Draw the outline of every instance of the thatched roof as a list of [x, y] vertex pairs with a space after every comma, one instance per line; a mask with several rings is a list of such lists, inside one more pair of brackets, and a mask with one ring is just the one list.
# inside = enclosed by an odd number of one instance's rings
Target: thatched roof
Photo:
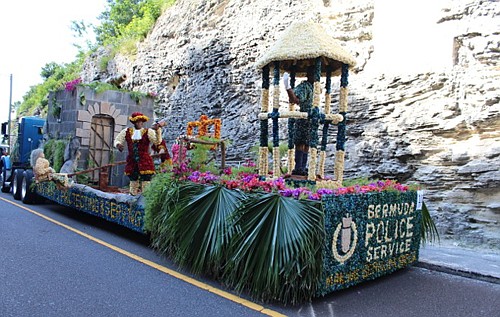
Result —
[[326, 65], [332, 66], [334, 75], [340, 72], [342, 62], [347, 64], [351, 67], [355, 65], [355, 60], [339, 43], [339, 42], [330, 36], [321, 25], [313, 22], [294, 22], [287, 28], [274, 44], [256, 63], [257, 68], [261, 68], [275, 61], [281, 61], [280, 68], [290, 70], [291, 66], [295, 65], [297, 73], [305, 73], [307, 66], [313, 65], [315, 58], [322, 57], [322, 72], [326, 72]]

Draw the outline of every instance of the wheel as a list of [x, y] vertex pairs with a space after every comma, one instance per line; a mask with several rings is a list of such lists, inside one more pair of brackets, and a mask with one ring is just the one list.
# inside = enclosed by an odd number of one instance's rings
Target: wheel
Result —
[[25, 170], [23, 173], [22, 181], [21, 186], [21, 199], [23, 203], [28, 204], [34, 204], [38, 202], [39, 198], [38, 194], [36, 193], [33, 173], [31, 170]]
[[14, 172], [12, 182], [12, 191], [14, 199], [19, 200], [21, 199], [21, 189], [23, 174], [23, 170], [19, 169], [15, 169]]
[[7, 168], [3, 159], [2, 160], [2, 165], [1, 174], [0, 179], [1, 177], [1, 184], [0, 182], [1, 190], [2, 192], [6, 193], [10, 192], [10, 186], [11, 185], [7, 184], [8, 175], [7, 177]]

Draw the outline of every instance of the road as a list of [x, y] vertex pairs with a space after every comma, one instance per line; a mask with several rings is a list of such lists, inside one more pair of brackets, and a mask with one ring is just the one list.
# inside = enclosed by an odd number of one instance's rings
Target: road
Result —
[[337, 316], [433, 316], [500, 316], [500, 285], [413, 267], [405, 269], [385, 277], [334, 293], [299, 306], [288, 306], [254, 302], [243, 295], [238, 296], [214, 281], [190, 275], [148, 247], [147, 237], [74, 210], [51, 204], [29, 206], [13, 200], [11, 195], [0, 193], [0, 316], [225, 316]]

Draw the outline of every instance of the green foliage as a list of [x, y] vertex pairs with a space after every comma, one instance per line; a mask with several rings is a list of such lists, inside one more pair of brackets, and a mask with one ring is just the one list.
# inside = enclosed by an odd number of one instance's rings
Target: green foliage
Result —
[[53, 160], [54, 162], [53, 167], [56, 172], [59, 172], [64, 163], [64, 153], [67, 142], [66, 140], [57, 140], [55, 144], [54, 156]]
[[42, 66], [41, 74], [40, 74], [43, 79], [50, 79], [48, 78], [53, 77], [56, 79], [61, 79], [61, 75], [64, 73], [60, 70], [62, 70], [62, 66], [54, 62], [49, 62], [51, 63], [47, 63], [43, 68]]
[[131, 99], [135, 101], [138, 104], [140, 104], [142, 98], [144, 98], [148, 95], [147, 94], [137, 91], [130, 91], [129, 94]]
[[101, 45], [117, 47], [119, 52], [127, 52], [134, 55], [136, 43], [143, 40], [147, 35], [162, 12], [175, 3], [173, 0], [108, 0], [108, 8], [98, 17], [102, 24], [94, 29], [97, 36], [97, 43]]
[[[286, 142], [281, 142], [279, 145], [279, 149], [280, 157], [287, 155], [288, 151], [288, 143]], [[273, 144], [274, 143], [270, 142], [268, 144], [268, 149], [271, 154], [273, 153]], [[258, 151], [258, 148], [257, 149]]]
[[20, 160], [19, 147], [19, 142], [15, 142], [10, 150], [10, 154], [11, 160], [15, 162]]
[[79, 56], [74, 62], [67, 64], [63, 64], [49, 63], [45, 65], [41, 72], [41, 76], [45, 79], [43, 83], [30, 87], [30, 90], [23, 96], [23, 100], [18, 110], [18, 116], [25, 116], [34, 114], [35, 110], [39, 108], [42, 112], [42, 115], [47, 113], [47, 108], [48, 102], [47, 97], [50, 92], [59, 90], [63, 88], [65, 83], [78, 78], [83, 64], [83, 56]]
[[243, 192], [228, 189], [222, 186], [207, 186], [191, 183], [185, 183], [181, 192], [188, 195], [179, 199], [186, 201], [182, 208], [175, 209], [169, 218], [169, 226], [175, 246], [174, 259], [182, 266], [191, 268], [192, 272], [197, 274], [206, 273], [217, 275], [226, 262], [227, 248], [235, 231], [231, 218], [232, 214], [237, 210], [245, 196]]
[[256, 167], [254, 167], [239, 165], [241, 166], [236, 167], [232, 167], [232, 174], [237, 175], [241, 173], [250, 174], [256, 173], [258, 172]]
[[111, 60], [114, 58], [115, 54], [111, 54], [103, 56], [102, 56], [99, 61], [99, 68], [102, 72], [106, 71], [110, 60]]
[[146, 201], [145, 206], [145, 220], [144, 227], [145, 231], [149, 232], [153, 231], [155, 226], [154, 221], [161, 210], [162, 205], [168, 190], [175, 185], [175, 181], [172, 177], [172, 173], [159, 173], [153, 178], [151, 182], [146, 188], [144, 192], [144, 196]]
[[377, 180], [370, 179], [365, 177], [361, 177], [357, 178], [345, 179], [342, 181], [342, 186], [344, 187], [348, 187], [357, 185], [361, 186], [376, 182]]
[[[79, 184], [90, 184], [90, 175], [87, 173], [83, 173], [85, 174], [80, 174], [76, 175], [76, 182]], [[76, 169], [75, 172], [81, 171], [81, 169]]]
[[101, 82], [91, 82], [93, 83], [83, 85], [84, 87], [88, 87], [92, 89], [98, 94], [102, 93], [109, 90], [120, 90], [120, 89], [113, 85], [107, 83]]
[[[205, 172], [209, 170], [215, 174], [219, 174], [219, 170], [215, 166], [214, 158], [216, 154], [216, 150], [212, 150], [213, 145], [193, 143], [192, 145], [193, 147], [189, 152], [190, 161], [188, 166], [193, 169], [201, 172]], [[200, 140], [207, 141], [214, 141], [218, 142], [219, 140], [207, 136], [199, 137]]]
[[52, 114], [55, 118], [59, 118], [60, 116], [60, 115], [62, 108], [60, 104], [56, 103], [54, 105], [53, 103], [52, 110]]
[[[146, 210], [145, 219], [145, 229], [150, 231], [151, 237], [151, 246], [162, 254], [174, 254], [175, 250], [176, 242], [173, 237], [173, 232], [171, 227], [170, 218], [175, 211], [182, 208], [188, 201], [185, 199], [179, 199], [182, 197], [188, 197], [190, 188], [185, 186], [181, 186], [181, 183], [174, 181], [168, 183], [169, 185], [159, 189], [158, 185], [153, 184], [154, 180], [153, 178], [153, 182], [147, 187], [151, 190], [146, 190], [144, 194], [147, 199], [151, 199], [153, 205]], [[152, 192], [155, 189], [161, 194], [155, 198], [153, 197]]]
[[67, 144], [67, 140], [59, 140], [51, 139], [46, 142], [44, 146], [44, 154], [46, 158], [51, 164], [51, 165], [56, 172], [59, 172], [61, 168], [64, 163], [64, 151]]
[[432, 243], [440, 240], [438, 231], [435, 224], [425, 203], [423, 203], [422, 208], [422, 221], [420, 239], [421, 237], [421, 244]]
[[44, 144], [43, 149], [45, 157], [50, 162], [52, 162], [52, 158], [54, 153], [55, 144], [56, 140], [54, 139], [50, 139]]
[[294, 304], [311, 298], [315, 292], [320, 278], [322, 263], [321, 249], [324, 237], [323, 214], [313, 203], [284, 197], [274, 193], [256, 196], [244, 202], [244, 207], [239, 210], [235, 225], [240, 229], [231, 241], [229, 250], [230, 258], [224, 269], [224, 281], [239, 291], [247, 291], [255, 298], [266, 301], [277, 299]]
[[194, 273], [206, 273], [223, 279], [225, 283], [234, 287], [239, 291], [249, 291], [253, 297], [267, 301], [279, 299], [287, 303], [295, 303], [310, 299], [315, 293], [319, 280], [322, 266], [321, 251], [324, 236], [323, 215], [317, 204], [309, 201], [302, 201], [280, 196], [275, 193], [250, 196], [242, 192], [219, 186], [202, 185], [189, 182], [180, 183], [172, 179], [170, 174], [158, 174], [145, 192], [146, 204], [145, 229], [151, 233], [152, 246], [161, 253], [171, 255], [179, 265], [190, 268]]
[[[100, 70], [106, 69], [109, 62], [116, 52], [124, 52], [130, 55], [135, 54], [137, 43], [143, 40], [162, 12], [175, 3], [175, 0], [108, 0], [108, 8], [99, 17], [101, 25], [94, 28], [96, 33], [96, 45], [111, 46], [114, 53], [100, 60]], [[45, 65], [40, 72], [44, 81], [42, 84], [31, 86], [28, 92], [23, 96], [23, 100], [17, 111], [18, 116], [32, 115], [37, 112], [42, 116], [47, 114], [47, 93], [62, 89], [66, 83], [80, 77], [83, 63], [89, 52], [84, 52], [81, 47], [75, 44], [80, 50], [74, 61], [68, 64], [59, 64], [52, 62]], [[87, 32], [87, 27], [83, 22], [73, 21], [71, 28], [78, 38]], [[87, 49], [95, 49], [95, 45], [87, 44]]]

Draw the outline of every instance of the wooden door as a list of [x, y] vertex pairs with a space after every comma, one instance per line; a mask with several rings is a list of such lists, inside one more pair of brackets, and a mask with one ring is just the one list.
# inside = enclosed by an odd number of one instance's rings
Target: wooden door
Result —
[[[90, 138], [89, 151], [89, 168], [98, 167], [111, 163], [113, 150], [113, 142], [114, 120], [111, 116], [105, 115], [96, 115], [92, 117]], [[92, 182], [99, 182], [99, 171], [97, 170], [91, 174]]]

